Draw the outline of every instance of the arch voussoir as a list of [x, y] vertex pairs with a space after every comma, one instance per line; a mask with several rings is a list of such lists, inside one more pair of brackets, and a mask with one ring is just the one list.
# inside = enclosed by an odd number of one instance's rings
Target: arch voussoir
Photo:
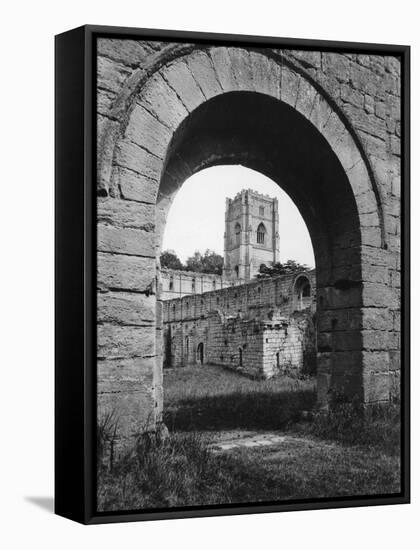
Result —
[[191, 112], [205, 101], [206, 99], [202, 91], [193, 76], [186, 62], [182, 59], [174, 62], [164, 68], [161, 72], [162, 76], [168, 85], [172, 88], [187, 110]]
[[187, 56], [187, 63], [193, 76], [207, 100], [223, 92], [223, 89], [219, 81], [210, 57], [208, 52], [198, 51], [194, 51], [191, 55]]
[[281, 76], [281, 80], [280, 99], [287, 104], [294, 108], [295, 108], [296, 103], [298, 96], [301, 77], [300, 74], [294, 71], [288, 66], [284, 65], [282, 69]]
[[140, 91], [137, 102], [142, 105], [147, 109], [151, 110], [154, 115], [166, 126], [171, 130], [175, 130], [179, 125], [188, 115], [188, 111], [176, 93], [165, 80], [161, 74], [157, 71], [150, 79]]
[[167, 147], [172, 136], [172, 132], [154, 115], [141, 104], [136, 103], [133, 109], [127, 126], [125, 132], [125, 137], [129, 140], [137, 145], [146, 149], [155, 156], [164, 159], [167, 151]]

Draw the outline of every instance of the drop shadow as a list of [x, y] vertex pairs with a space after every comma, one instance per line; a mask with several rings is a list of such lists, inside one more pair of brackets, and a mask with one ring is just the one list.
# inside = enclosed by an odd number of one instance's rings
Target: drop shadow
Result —
[[29, 502], [50, 513], [54, 513], [54, 497], [26, 496], [25, 499], [28, 503]]

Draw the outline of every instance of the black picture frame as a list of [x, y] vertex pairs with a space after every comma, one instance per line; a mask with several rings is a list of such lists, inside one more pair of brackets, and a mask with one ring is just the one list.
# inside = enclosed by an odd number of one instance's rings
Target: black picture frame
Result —
[[[55, 85], [56, 146], [55, 153], [55, 256], [55, 336], [55, 513], [65, 517], [86, 524], [210, 516], [410, 503], [410, 195], [410, 46], [295, 39], [112, 27], [86, 25], [56, 36], [55, 45], [56, 78]], [[308, 501], [292, 501], [272, 503], [198, 507], [145, 511], [99, 513], [95, 510], [96, 372], [96, 305], [95, 284], [96, 262], [96, 158], [95, 154], [96, 132], [95, 76], [96, 72], [96, 57], [95, 42], [98, 37], [167, 40], [174, 42], [205, 42], [325, 51], [399, 55], [402, 62], [402, 257], [402, 361], [401, 388], [402, 392], [401, 493], [396, 495], [315, 499]]]

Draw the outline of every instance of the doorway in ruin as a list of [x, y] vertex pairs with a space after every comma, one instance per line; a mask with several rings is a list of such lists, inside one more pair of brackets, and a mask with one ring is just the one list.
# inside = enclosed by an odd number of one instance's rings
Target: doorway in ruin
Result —
[[197, 348], [197, 359], [199, 364], [202, 365], [203, 365], [204, 361], [204, 344], [201, 342], [200, 342]]

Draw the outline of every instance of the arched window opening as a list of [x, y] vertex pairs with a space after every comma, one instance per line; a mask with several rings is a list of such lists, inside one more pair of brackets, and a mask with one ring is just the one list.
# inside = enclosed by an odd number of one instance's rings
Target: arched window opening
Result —
[[196, 288], [196, 280], [195, 276], [192, 280], [191, 286], [192, 290], [192, 292], [195, 292]]
[[306, 276], [302, 275], [296, 279], [294, 286], [294, 293], [293, 291], [295, 305], [295, 310], [301, 311], [310, 307], [312, 299], [311, 294], [311, 285], [309, 280]]
[[264, 244], [265, 242], [266, 229], [263, 223], [260, 223], [257, 229], [257, 244]]
[[241, 347], [240, 346], [238, 351], [239, 353], [239, 366], [242, 367], [243, 365], [243, 351]]
[[236, 278], [239, 278], [239, 267], [237, 264], [234, 269], [235, 270]]
[[216, 280], [213, 280], [213, 290], [217, 289], [216, 288]]
[[197, 362], [202, 365], [204, 362], [204, 346], [203, 342], [200, 342], [197, 347]]
[[240, 245], [241, 237], [241, 225], [238, 223], [236, 223], [235, 228], [235, 239], [236, 245]]
[[170, 277], [169, 286], [169, 290], [172, 291], [174, 287], [174, 285], [173, 276]]

